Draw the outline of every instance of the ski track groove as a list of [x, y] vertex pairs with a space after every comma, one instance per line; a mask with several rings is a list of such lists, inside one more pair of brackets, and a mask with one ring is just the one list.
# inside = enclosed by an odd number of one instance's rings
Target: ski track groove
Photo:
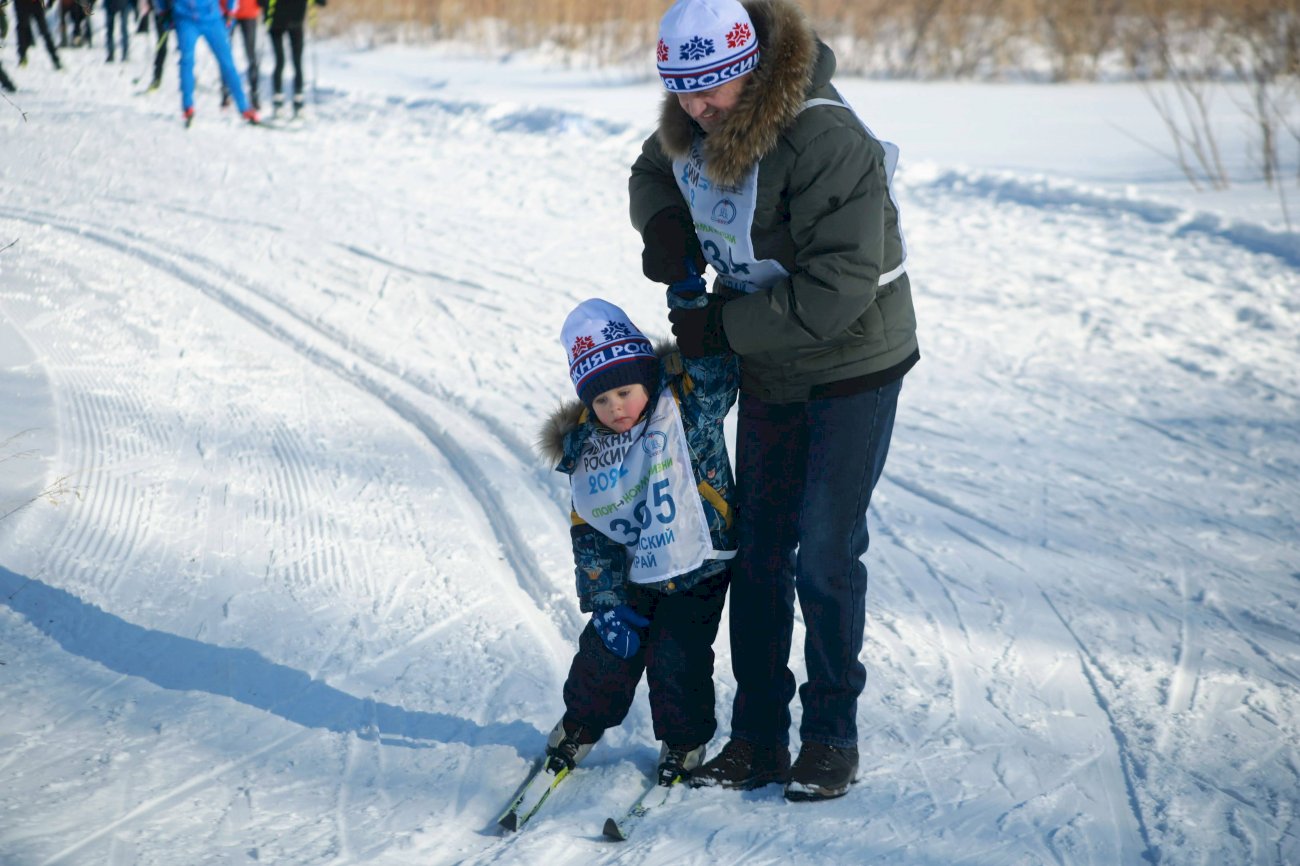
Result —
[[1281, 676], [1295, 684], [1300, 684], [1300, 675], [1278, 662], [1272, 653], [1249, 635], [1248, 631], [1239, 624], [1236, 619], [1224, 606], [1213, 599], [1205, 601], [1205, 608], [1218, 616], [1245, 643], [1247, 647]]
[[[1153, 844], [1140, 808], [1133, 767], [1136, 761], [1103, 693], [1096, 677], [1105, 677], [1105, 670], [1089, 651], [1044, 590], [1037, 588], [1052, 613], [1061, 621], [1076, 646], [1084, 684], [1107, 720], [1109, 737], [1116, 744], [1123, 785], [1128, 800], [1127, 810], [1136, 820], [1140, 845], [1135, 846], [1145, 860], [1154, 863], [1158, 861], [1159, 849]], [[892, 541], [896, 547], [915, 559], [938, 586], [947, 606], [951, 608], [957, 624], [966, 641], [967, 653], [966, 663], [979, 670], [969, 657], [973, 650], [970, 641], [970, 634], [961, 614], [957, 601], [946, 586], [946, 578], [923, 554], [912, 548], [893, 528], [883, 514], [876, 514], [876, 531]], [[944, 656], [944, 663], [950, 673], [954, 722], [960, 724], [962, 712], [959, 696], [962, 686], [953, 649], [949, 646], [942, 627], [937, 627]], [[922, 490], [912, 491], [905, 485], [899, 486], [927, 501], [934, 501]], [[1110, 786], [1103, 783], [1099, 794], [1109, 800]], [[912, 597], [932, 617], [932, 610], [919, 599]], [[1101, 756], [1097, 754], [1084, 765], [1097, 764]], [[1117, 848], [1122, 851], [1129, 847], [1117, 838]], [[1018, 724], [999, 711], [1000, 715], [1018, 729]], [[993, 551], [988, 551], [1001, 561], [1010, 562]], [[966, 516], [958, 507], [947, 509]], [[910, 676], [918, 687], [923, 686], [915, 676]], [[1083, 767], [1076, 767], [1070, 775], [1077, 773]], [[1122, 828], [1117, 826], [1116, 834], [1123, 833]], [[931, 790], [931, 800], [938, 805]], [[949, 529], [954, 528], [945, 521]]]
[[39, 866], [52, 866], [70, 857], [96, 841], [130, 823], [161, 808], [178, 804], [189, 793], [202, 788], [230, 772], [243, 766], [268, 753], [291, 746], [311, 735], [311, 729], [296, 731], [271, 741], [260, 748], [190, 778], [166, 792], [142, 802], [129, 812], [89, 833], [43, 861]]
[[[109, 567], [96, 569], [89, 582], [104, 594], [111, 594], [131, 565], [153, 514], [148, 497], [132, 496], [115, 470], [139, 471], [147, 442], [165, 443], [166, 437], [147, 421], [139, 394], [122, 383], [117, 369], [112, 364], [88, 363], [85, 355], [71, 356], [67, 350], [46, 352], [62, 364], [73, 395], [65, 409], [81, 461], [71, 474], [74, 485], [86, 487], [83, 513], [87, 519], [79, 521], [78, 531], [70, 537], [64, 535], [54, 549], [60, 552], [50, 558], [62, 573], [85, 572], [78, 563], [93, 562]], [[132, 424], [127, 433], [110, 443], [103, 430], [125, 426], [129, 420]], [[112, 398], [103, 390], [106, 380], [115, 388]], [[100, 376], [92, 381], [91, 372]]]
[[[922, 748], [926, 743], [936, 740], [941, 732], [956, 725], [960, 713], [957, 700], [958, 678], [952, 653], [943, 637], [943, 628], [923, 601], [910, 587], [900, 584], [905, 597], [925, 614], [927, 623], [938, 633], [942, 655], [941, 660], [949, 680], [946, 697], [949, 708], [948, 717], [935, 729], [913, 737], [910, 725], [891, 725], [890, 729], [897, 732], [904, 740], [908, 748], [908, 762], [915, 768], [933, 808], [938, 814], [943, 811], [940, 798], [937, 793], [929, 773], [920, 756]], [[929, 684], [916, 671], [905, 653], [897, 653], [898, 659], [897, 669], [907, 677], [919, 692], [927, 693]], [[877, 530], [897, 544], [900, 539], [883, 517], [878, 516], [875, 523]], [[900, 543], [899, 548], [914, 558], [915, 552]], [[923, 567], [930, 567], [923, 560]], [[895, 574], [901, 573], [895, 568]]]
[[885, 477], [888, 482], [924, 501], [991, 530], [1003, 537], [1015, 541], [1025, 540], [983, 517], [965, 508], [944, 496], [928, 489], [918, 482], [895, 475]]
[[[192, 270], [198, 266], [244, 286], [250, 281], [191, 251], [184, 252], [181, 263], [167, 257], [182, 255], [164, 243], [147, 239], [130, 230], [102, 229], [86, 221], [78, 223], [59, 216], [0, 206], [0, 216], [53, 228], [102, 245], [139, 260], [172, 275], [306, 359], [375, 398], [409, 424], [446, 457], [449, 464], [488, 517], [486, 521], [496, 535], [499, 546], [522, 589], [565, 639], [578, 634], [585, 623], [570, 607], [556, 607], [544, 601], [553, 591], [513, 520], [491, 520], [491, 515], [507, 515], [511, 512], [477, 463], [432, 416], [351, 362], [337, 358], [294, 335], [289, 328]], [[291, 320], [322, 337], [343, 354], [365, 362], [409, 386], [401, 371], [396, 373], [320, 323], [312, 321], [252, 287], [247, 290], [259, 300], [274, 307]], [[549, 642], [553, 666], [562, 680], [567, 657], [560, 658], [563, 639]]]
[[[58, 573], [82, 573], [81, 559], [96, 561], [104, 539], [99, 531], [103, 500], [114, 495], [112, 479], [104, 469], [107, 455], [107, 444], [102, 425], [97, 424], [92, 402], [83, 396], [89, 392], [79, 372], [69, 377], [70, 384], [76, 385], [71, 403], [71, 418], [73, 425], [73, 443], [78, 446], [89, 445], [82, 452], [82, 461], [76, 471], [95, 495], [88, 494], [84, 500], [86, 519], [68, 523], [75, 528], [65, 544], [60, 542], [55, 549], [60, 553], [53, 563]], [[101, 588], [100, 580], [93, 580], [92, 585]]]
[[[316, 320], [312, 325], [340, 345], [346, 340], [348, 350], [403, 381], [425, 394], [453, 404], [464, 414], [474, 419], [483, 426], [525, 467], [532, 465], [536, 459], [530, 444], [523, 442], [498, 419], [473, 408], [444, 387], [426, 377], [405, 368], [399, 367], [381, 355], [353, 345], [347, 337]], [[339, 243], [335, 245], [344, 251], [420, 279], [436, 281], [440, 290], [447, 284], [466, 287], [481, 294], [477, 298], [452, 292], [453, 297], [479, 309], [493, 309], [499, 312], [506, 312], [503, 308], [484, 303], [485, 299], [491, 297], [490, 290], [482, 284], [449, 276], [435, 271], [423, 270], [399, 263], [356, 245]], [[432, 300], [447, 317], [455, 318], [456, 313], [435, 296]], [[507, 274], [506, 278], [518, 281], [523, 278]], [[279, 304], [275, 299], [267, 297], [267, 302]], [[472, 356], [468, 362], [475, 363]]]
[[359, 739], [354, 733], [343, 734], [343, 746], [342, 769], [338, 776], [333, 814], [337, 842], [338, 852], [331, 862], [336, 863], [345, 863], [354, 859], [353, 848], [347, 817], [351, 799], [352, 778], [356, 768]]
[[281, 526], [288, 531], [291, 547], [285, 566], [287, 583], [294, 587], [309, 588], [322, 576], [314, 560], [314, 551], [318, 546], [315, 542], [321, 535], [310, 509], [313, 500], [306, 481], [304, 465], [306, 461], [297, 436], [293, 434], [282, 424], [276, 423], [271, 432], [272, 453], [275, 458], [274, 477], [279, 495], [276, 500], [280, 507]]
[[[1052, 612], [1060, 621], [1078, 648], [1080, 667], [1085, 678], [1091, 689], [1093, 698], [1109, 723], [1110, 735], [1116, 746], [1128, 802], [1128, 810], [1136, 821], [1142, 859], [1151, 864], [1158, 864], [1160, 851], [1152, 842], [1140, 804], [1135, 777], [1136, 758], [1131, 754], [1127, 738], [1114, 716], [1109, 700], [1105, 697], [1097, 680], [1098, 673], [1104, 670], [1047, 593], [1040, 588], [1040, 594]], [[1121, 827], [1115, 827], [1116, 834], [1122, 833]], [[1121, 852], [1126, 846], [1119, 842]]]
[[[374, 352], [354, 344], [350, 337], [316, 318], [311, 320], [250, 284], [249, 291], [346, 352], [377, 368], [418, 391], [443, 403], [451, 403], [463, 414], [485, 424], [503, 446], [526, 467], [534, 461], [531, 450], [502, 429], [497, 422], [484, 423], [484, 416], [471, 410], [435, 383], [401, 368]], [[477, 464], [433, 418], [354, 367], [343, 376], [389, 406], [448, 456], [451, 467], [462, 475], [468, 489], [480, 500], [487, 499], [485, 513], [508, 514], [503, 502]], [[492, 524], [504, 551], [523, 587], [540, 610], [562, 618], [567, 609], [556, 610], [542, 600], [551, 590], [513, 522], [507, 521], [503, 527]], [[208, 268], [241, 285], [249, 281], [218, 263], [202, 260]], [[310, 349], [289, 335], [275, 333], [276, 337], [314, 360], [318, 360]], [[219, 289], [218, 301], [228, 307], [237, 302]], [[571, 616], [567, 625], [575, 635], [584, 625]], [[394, 401], [406, 409], [402, 412]]]
[[[897, 547], [910, 555], [922, 565], [928, 575], [937, 586], [952, 614], [968, 653], [973, 652], [972, 648], [970, 632], [961, 613], [959, 605], [949, 589], [945, 578], [928, 558], [914, 548], [900, 535], [894, 531], [889, 521], [886, 521], [876, 509], [875, 524], [878, 531], [882, 531]], [[949, 667], [953, 668], [953, 653], [946, 645], [946, 639], [943, 635], [943, 629], [940, 629], [940, 638], [945, 644], [945, 653]], [[958, 686], [954, 681], [954, 693]]]
[[1179, 587], [1182, 598], [1182, 606], [1175, 669], [1166, 697], [1166, 711], [1161, 732], [1156, 744], [1157, 751], [1166, 752], [1176, 721], [1173, 716], [1193, 710], [1201, 674], [1201, 667], [1204, 650], [1195, 644], [1191, 620], [1196, 599], [1191, 591], [1189, 575], [1185, 569], [1180, 569]]

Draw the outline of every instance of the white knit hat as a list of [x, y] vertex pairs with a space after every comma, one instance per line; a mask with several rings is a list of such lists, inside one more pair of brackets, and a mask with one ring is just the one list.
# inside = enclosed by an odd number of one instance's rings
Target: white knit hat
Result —
[[748, 13], [738, 0], [678, 0], [661, 19], [657, 52], [657, 67], [667, 90], [677, 93], [708, 90], [745, 75], [757, 67], [759, 60], [758, 39]]
[[619, 307], [601, 299], [589, 299], [578, 305], [569, 315], [563, 325], [561, 339], [569, 360], [571, 380], [580, 399], [590, 407], [593, 399], [604, 392], [623, 385], [638, 383], [653, 391], [658, 378], [659, 364], [657, 356], [650, 342]]

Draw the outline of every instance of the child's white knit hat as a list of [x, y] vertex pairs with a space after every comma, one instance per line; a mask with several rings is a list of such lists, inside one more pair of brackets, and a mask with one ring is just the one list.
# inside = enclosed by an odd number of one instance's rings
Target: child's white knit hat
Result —
[[659, 361], [651, 343], [619, 307], [601, 299], [589, 299], [578, 305], [568, 316], [562, 327], [561, 341], [568, 357], [571, 380], [579, 398], [589, 407], [597, 396], [606, 391], [628, 384], [642, 384], [651, 392], [658, 379]]

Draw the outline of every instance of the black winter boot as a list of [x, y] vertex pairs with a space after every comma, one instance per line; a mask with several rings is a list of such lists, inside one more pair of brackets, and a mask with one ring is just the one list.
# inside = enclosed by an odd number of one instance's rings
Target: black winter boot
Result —
[[857, 747], [840, 748], [817, 742], [804, 742], [791, 770], [790, 780], [785, 789], [785, 798], [792, 801], [815, 801], [837, 798], [847, 793], [851, 784], [857, 780], [859, 760]]
[[751, 790], [775, 782], [784, 783], [789, 779], [790, 761], [788, 748], [784, 746], [758, 745], [745, 740], [732, 738], [717, 756], [697, 769], [691, 776], [690, 784], [694, 787], [717, 786], [730, 789]]

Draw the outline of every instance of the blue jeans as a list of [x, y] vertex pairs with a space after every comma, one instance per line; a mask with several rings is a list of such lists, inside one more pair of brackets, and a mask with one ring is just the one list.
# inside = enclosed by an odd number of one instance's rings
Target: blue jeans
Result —
[[853, 395], [789, 404], [768, 404], [742, 393], [737, 431], [738, 554], [732, 565], [730, 641], [737, 692], [733, 704], [732, 737], [764, 745], [788, 745], [795, 680], [789, 667], [796, 595], [806, 627], [805, 656], [808, 680], [799, 690], [803, 709], [800, 739], [840, 747], [857, 747], [856, 704], [866, 682], [866, 668], [858, 659], [864, 638], [867, 570], [861, 559], [868, 547], [867, 508], [887, 457], [902, 380]]
[[188, 109], [194, 106], [194, 53], [200, 35], [207, 42], [217, 59], [224, 85], [233, 95], [238, 109], [242, 114], [250, 107], [238, 72], [235, 66], [226, 28], [219, 16], [206, 21], [198, 22], [186, 19], [177, 19], [175, 25], [180, 52], [180, 81], [182, 96], [182, 109]]
[[124, 61], [128, 59], [129, 45], [129, 31], [130, 27], [127, 7], [118, 9], [111, 2], [106, 5], [106, 19], [105, 34], [109, 60], [114, 59], [115, 51], [114, 27], [116, 21], [120, 30], [121, 38], [122, 57]]

